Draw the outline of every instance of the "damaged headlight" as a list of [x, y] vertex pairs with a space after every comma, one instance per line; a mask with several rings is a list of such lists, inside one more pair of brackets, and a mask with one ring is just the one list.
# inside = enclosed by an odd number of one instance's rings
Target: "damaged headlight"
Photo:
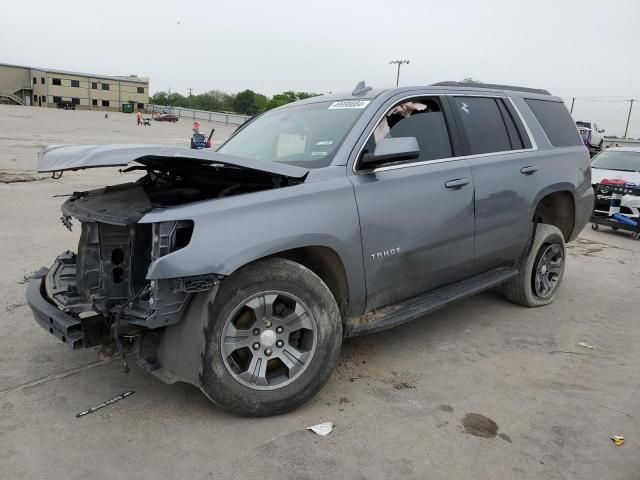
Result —
[[155, 260], [167, 254], [185, 247], [189, 244], [194, 228], [194, 222], [191, 220], [179, 220], [181, 221], [162, 222], [154, 223], [152, 227], [152, 260]]
[[[181, 249], [187, 246], [190, 242], [194, 227], [194, 222], [191, 220], [181, 220], [179, 221], [160, 222], [152, 224], [152, 244], [151, 259], [154, 261], [170, 253]], [[186, 291], [177, 288], [175, 279], [163, 279], [150, 282], [147, 298], [148, 303], [156, 312], [166, 310], [172, 313], [182, 309]]]

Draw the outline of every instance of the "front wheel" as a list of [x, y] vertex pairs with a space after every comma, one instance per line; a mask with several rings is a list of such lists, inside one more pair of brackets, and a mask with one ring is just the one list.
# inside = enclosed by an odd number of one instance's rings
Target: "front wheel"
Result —
[[529, 307], [536, 307], [546, 305], [552, 302], [556, 297], [565, 269], [566, 251], [564, 237], [558, 228], [552, 225], [538, 223], [529, 254], [521, 260], [519, 275], [505, 283], [504, 294], [507, 299], [514, 303]]
[[205, 394], [218, 406], [242, 415], [253, 416], [266, 416], [284, 413], [301, 405], [313, 397], [328, 380], [338, 361], [342, 337], [342, 321], [337, 304], [329, 288], [315, 273], [303, 266], [289, 260], [274, 258], [254, 263], [236, 272], [223, 282], [217, 295], [210, 307], [202, 369], [201, 386]]

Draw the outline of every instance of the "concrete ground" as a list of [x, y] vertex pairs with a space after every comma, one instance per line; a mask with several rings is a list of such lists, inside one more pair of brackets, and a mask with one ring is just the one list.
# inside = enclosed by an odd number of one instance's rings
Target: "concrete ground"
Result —
[[[46, 143], [134, 142], [188, 144], [191, 122], [136, 127], [132, 115], [76, 112], [0, 106], [0, 181], [20, 179], [33, 181], [0, 183], [0, 250], [3, 254], [0, 314], [0, 479], [78, 478], [91, 479], [158, 478], [507, 479], [640, 479], [640, 243], [621, 233], [584, 231], [570, 247], [566, 277], [556, 302], [544, 308], [526, 309], [506, 302], [493, 290], [390, 331], [345, 342], [339, 367], [328, 384], [309, 404], [285, 416], [262, 419], [237, 418], [211, 405], [196, 388], [186, 385], [166, 385], [135, 367], [126, 375], [117, 361], [100, 362], [94, 351], [71, 351], [35, 323], [25, 302], [25, 277], [66, 249], [76, 248], [77, 232], [70, 233], [59, 223], [59, 195], [132, 179], [111, 169], [67, 173], [59, 180], [34, 180], [35, 151]], [[135, 394], [92, 414], [77, 419], [75, 414], [131, 389]], [[334, 432], [322, 438], [304, 428], [324, 421], [335, 422]], [[627, 443], [616, 448], [609, 436], [623, 435]], [[221, 139], [232, 131], [219, 125]]]

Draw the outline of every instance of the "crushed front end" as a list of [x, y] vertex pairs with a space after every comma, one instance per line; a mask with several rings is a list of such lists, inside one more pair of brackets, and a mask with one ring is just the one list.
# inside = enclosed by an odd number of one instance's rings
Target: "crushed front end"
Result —
[[139, 222], [145, 214], [155, 209], [193, 201], [212, 194], [210, 189], [206, 194], [192, 183], [186, 188], [184, 176], [168, 176], [155, 170], [148, 170], [146, 175], [134, 183], [129, 183], [72, 194], [62, 206], [62, 224], [71, 231], [75, 222], [80, 221], [80, 235], [77, 253], [63, 252], [48, 269], [44, 268], [35, 274], [28, 288], [27, 299], [37, 321], [51, 333], [74, 348], [108, 345], [111, 351], [123, 351], [123, 347], [141, 343], [146, 338], [158, 337], [164, 327], [177, 323], [194, 293], [211, 289], [219, 280], [215, 275], [190, 276], [152, 280], [147, 278], [149, 267], [156, 260], [189, 245], [194, 227], [192, 219], [152, 223]]
[[34, 275], [28, 288], [27, 299], [37, 321], [52, 334], [73, 348], [113, 344], [120, 350], [118, 343], [124, 339], [131, 341], [141, 339], [152, 331], [177, 323], [180, 319], [193, 293], [210, 289], [218, 281], [213, 275], [205, 276], [150, 280], [146, 278], [148, 267], [155, 260], [188, 244], [193, 227], [192, 221], [121, 225], [90, 221], [82, 222], [78, 253], [66, 251], [56, 259], [51, 267], [42, 269]]
[[[206, 210], [219, 200], [301, 183], [309, 171], [302, 168], [174, 147], [135, 145], [83, 145], [79, 146], [49, 146], [39, 153], [38, 172], [51, 172], [59, 179], [63, 171], [100, 167], [126, 167], [122, 172], [141, 172], [136, 181], [88, 191], [75, 192], [62, 204], [62, 225], [80, 235], [77, 252], [63, 252], [50, 266], [35, 273], [28, 286], [27, 300], [37, 322], [51, 334], [73, 348], [86, 348], [104, 345], [104, 354], [123, 353], [132, 347], [136, 349], [143, 367], [153, 372], [160, 368], [154, 361], [154, 352], [166, 339], [171, 326], [181, 327], [185, 313], [198, 293], [212, 291], [225, 275], [201, 267], [200, 260], [210, 253], [207, 239], [198, 236], [197, 219], [190, 219], [190, 213]], [[149, 220], [144, 217], [168, 212], [174, 207], [183, 213], [177, 217], [170, 214], [166, 220]], [[182, 347], [174, 347], [176, 357], [184, 354]], [[184, 260], [175, 262], [176, 255]]]

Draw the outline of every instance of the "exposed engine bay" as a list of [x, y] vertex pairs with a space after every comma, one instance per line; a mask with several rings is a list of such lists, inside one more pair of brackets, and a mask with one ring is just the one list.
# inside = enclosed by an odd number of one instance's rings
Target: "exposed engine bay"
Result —
[[154, 209], [254, 192], [297, 183], [288, 178], [267, 173], [222, 165], [199, 164], [189, 163], [182, 165], [168, 165], [166, 161], [156, 163], [148, 159], [145, 166], [137, 166], [126, 168], [123, 172], [143, 170], [147, 173], [134, 183], [127, 183], [84, 192], [74, 192], [62, 206], [62, 212], [65, 217], [73, 217], [83, 222], [97, 221], [123, 226], [135, 223], [146, 213]]
[[[67, 320], [63, 341], [78, 339], [78, 346], [89, 347], [119, 340], [123, 333], [134, 336], [145, 330], [154, 330], [177, 323], [194, 293], [210, 290], [223, 277], [213, 274], [190, 277], [149, 280], [146, 275], [150, 265], [158, 258], [186, 247], [191, 240], [194, 224], [190, 219], [153, 223], [138, 223], [146, 213], [183, 204], [206, 201], [282, 187], [298, 183], [303, 180], [272, 173], [230, 165], [190, 161], [145, 158], [141, 166], [128, 167], [124, 172], [143, 171], [144, 175], [136, 181], [84, 192], [74, 192], [62, 206], [62, 223], [71, 231], [76, 220], [80, 220], [81, 232], [77, 253], [66, 252], [59, 256], [43, 278], [42, 287], [48, 301], [75, 319], [73, 326]], [[50, 319], [54, 333], [54, 319]]]

